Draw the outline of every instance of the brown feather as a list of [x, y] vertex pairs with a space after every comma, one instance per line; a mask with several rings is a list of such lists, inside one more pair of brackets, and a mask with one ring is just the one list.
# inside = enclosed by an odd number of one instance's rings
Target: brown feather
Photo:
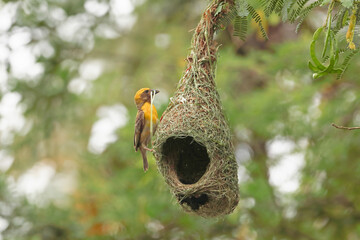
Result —
[[144, 112], [140, 110], [137, 113], [135, 124], [134, 142], [134, 147], [136, 152], [137, 151], [141, 144], [140, 138], [141, 140], [141, 134], [144, 128], [145, 123]]

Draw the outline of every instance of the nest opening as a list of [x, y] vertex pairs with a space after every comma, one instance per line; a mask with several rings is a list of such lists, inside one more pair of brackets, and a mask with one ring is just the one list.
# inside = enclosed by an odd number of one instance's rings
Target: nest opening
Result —
[[[171, 169], [176, 175], [179, 181], [184, 184], [193, 184], [199, 181], [206, 171], [210, 162], [206, 147], [202, 145], [195, 141], [193, 137], [189, 136], [183, 138], [179, 138], [171, 137], [167, 139], [163, 146], [163, 154], [165, 162], [169, 165]], [[199, 201], [203, 203], [203, 200]]]
[[182, 205], [186, 203], [193, 211], [195, 211], [199, 210], [199, 208], [209, 202], [209, 198], [207, 194], [201, 194], [201, 195], [197, 197], [195, 196], [190, 196], [185, 198], [182, 196], [177, 197], [179, 198], [180, 204], [182, 204]]

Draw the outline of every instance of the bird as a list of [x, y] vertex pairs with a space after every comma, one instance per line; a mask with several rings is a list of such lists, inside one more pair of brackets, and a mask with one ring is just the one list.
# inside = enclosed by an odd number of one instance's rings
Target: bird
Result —
[[[154, 150], [147, 147], [151, 139], [151, 137], [155, 132], [157, 128], [159, 122], [158, 115], [157, 111], [154, 105], [151, 104], [151, 96], [155, 96], [155, 94], [159, 93], [159, 90], [156, 90], [148, 88], [142, 88], [137, 91], [134, 97], [135, 102], [137, 109], [137, 113], [135, 123], [134, 144], [135, 152], [139, 149], [142, 155], [143, 161], [143, 168], [145, 172], [148, 170], [148, 163], [146, 155], [147, 151], [154, 152]], [[153, 128], [153, 133], [150, 135], [151, 121]], [[152, 113], [150, 112], [152, 108]]]

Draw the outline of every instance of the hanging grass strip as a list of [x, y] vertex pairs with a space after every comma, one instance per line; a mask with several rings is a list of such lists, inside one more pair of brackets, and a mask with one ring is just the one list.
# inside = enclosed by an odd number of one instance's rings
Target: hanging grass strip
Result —
[[215, 80], [216, 56], [217, 48], [213, 38], [218, 27], [216, 23], [228, 16], [233, 9], [234, 1], [227, 1], [215, 0], [205, 11], [200, 22], [195, 31], [192, 41], [192, 50], [187, 59], [187, 69], [181, 79], [168, 107], [164, 113], [155, 135], [154, 149], [158, 167], [178, 202], [183, 207], [185, 211], [205, 217], [216, 217], [231, 213], [237, 205], [239, 199], [237, 169], [231, 138], [231, 134], [223, 113], [219, 95], [216, 89]]

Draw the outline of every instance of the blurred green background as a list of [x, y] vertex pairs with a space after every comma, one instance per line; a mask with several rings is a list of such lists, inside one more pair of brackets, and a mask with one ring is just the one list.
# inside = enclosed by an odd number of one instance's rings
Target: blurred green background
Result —
[[327, 9], [319, 9], [311, 13], [299, 34], [295, 34], [295, 26], [282, 23], [278, 17], [272, 16], [265, 24], [269, 34], [269, 42], [261, 39], [254, 23], [245, 42], [233, 37], [231, 25], [216, 36], [220, 47], [216, 82], [233, 135], [238, 171], [241, 200], [233, 214], [219, 219], [205, 219], [184, 213], [171, 194], [156, 167], [154, 158], [149, 153], [150, 171], [143, 173], [141, 155], [133, 150], [133, 131], [136, 112], [133, 97], [138, 88], [147, 87], [161, 89], [154, 103], [161, 114], [164, 110], [185, 68], [185, 59], [189, 49], [192, 32], [208, 2], [204, 0], [21, 0], [0, 2], [0, 239], [18, 240], [97, 239], [202, 239], [225, 240], [343, 239], [350, 240], [360, 239], [360, 135], [360, 131], [345, 131], [333, 128], [330, 123], [349, 126], [360, 126], [358, 58], [353, 61], [340, 82], [333, 75], [314, 81], [307, 67], [312, 32], [324, 21]]

